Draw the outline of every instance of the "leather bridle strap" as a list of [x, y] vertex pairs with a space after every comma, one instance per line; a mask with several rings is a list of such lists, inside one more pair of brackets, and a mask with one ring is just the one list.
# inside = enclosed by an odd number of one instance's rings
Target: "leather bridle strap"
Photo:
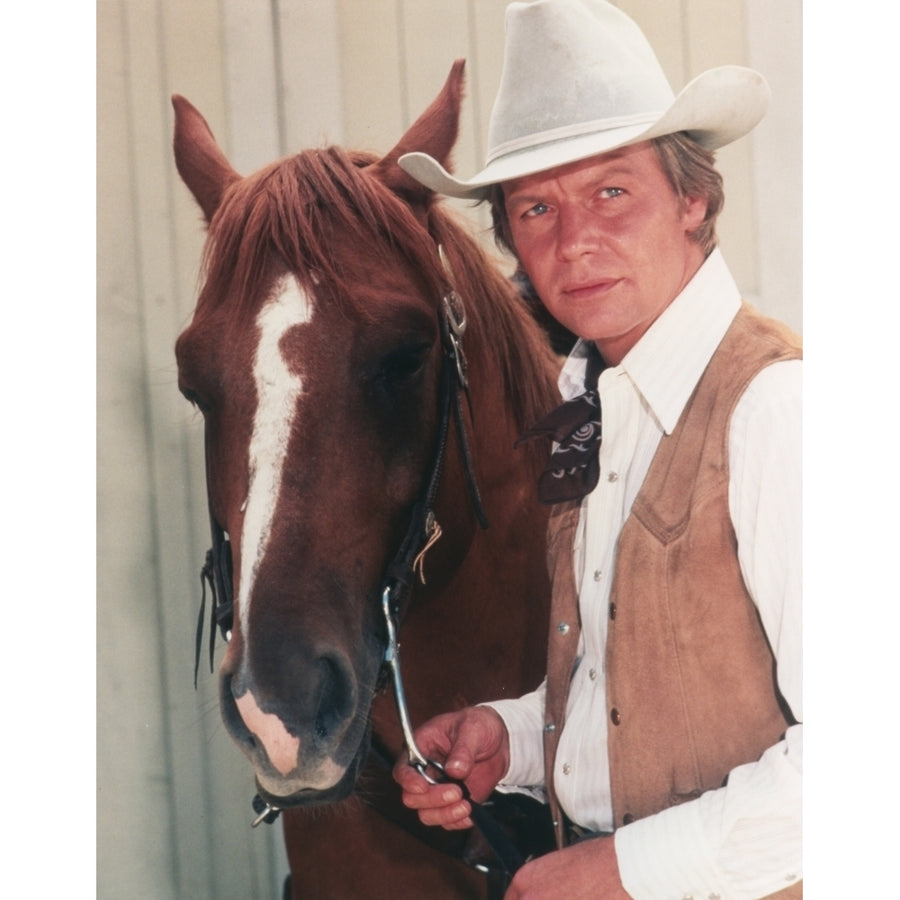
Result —
[[205, 448], [208, 510], [211, 536], [211, 546], [207, 553], [201, 572], [201, 603], [196, 633], [195, 650], [194, 685], [196, 690], [202, 646], [202, 636], [204, 624], [207, 584], [210, 589], [212, 603], [209, 642], [209, 656], [210, 672], [214, 671], [215, 633], [218, 626], [224, 640], [228, 643], [233, 625], [233, 579], [232, 556], [230, 543], [224, 531], [218, 522], [212, 509], [209, 481], [209, 451], [208, 438], [205, 433]]
[[442, 297], [440, 319], [443, 355], [438, 398], [439, 417], [435, 451], [428, 479], [421, 498], [413, 507], [408, 528], [400, 547], [386, 569], [381, 594], [385, 588], [391, 587], [393, 605], [398, 612], [405, 607], [416, 576], [417, 563], [422, 554], [439, 535], [439, 526], [434, 514], [434, 505], [443, 471], [451, 420], [455, 423], [468, 488], [479, 523], [485, 529], [489, 526], [476, 480], [462, 409], [462, 396], [468, 397], [467, 363], [462, 347], [462, 338], [467, 323], [461, 299], [455, 291], [451, 290]]

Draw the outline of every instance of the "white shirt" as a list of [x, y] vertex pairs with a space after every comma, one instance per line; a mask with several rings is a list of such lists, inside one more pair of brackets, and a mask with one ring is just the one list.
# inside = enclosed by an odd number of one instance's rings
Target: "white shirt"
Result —
[[[618, 537], [664, 433], [671, 434], [690, 395], [739, 308], [740, 295], [720, 252], [715, 250], [684, 289], [619, 364], [602, 372], [598, 383], [603, 425], [598, 486], [583, 502], [574, 547], [582, 627], [578, 666], [569, 691], [566, 722], [557, 751], [554, 781], [562, 807], [574, 822], [595, 831], [613, 831], [607, 748], [604, 663], [608, 605]], [[616, 830], [616, 852], [624, 887], [636, 899], [758, 898], [787, 886], [801, 876], [801, 782], [802, 726], [797, 725], [758, 761], [730, 772], [728, 786]], [[798, 722], [802, 720], [801, 675], [801, 385], [799, 360], [770, 365], [755, 377], [734, 409], [729, 436], [729, 503], [742, 573], [776, 657], [778, 685]], [[504, 784], [531, 787], [543, 783], [542, 727], [545, 691], [544, 686], [520, 699], [489, 704], [499, 711], [509, 729], [511, 762]], [[584, 391], [585, 344], [577, 344], [558, 381], [565, 400]]]

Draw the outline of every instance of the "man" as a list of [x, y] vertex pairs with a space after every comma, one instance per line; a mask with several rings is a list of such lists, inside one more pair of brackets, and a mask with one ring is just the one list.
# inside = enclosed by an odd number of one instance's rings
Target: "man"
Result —
[[[491, 199], [498, 239], [510, 247], [550, 315], [579, 338], [560, 375], [564, 406], [536, 428], [557, 441], [540, 490], [555, 506], [547, 548], [554, 585], [546, 680], [534, 694], [439, 716], [417, 730], [419, 747], [466, 783], [474, 799], [484, 799], [494, 787], [547, 792], [560, 849], [524, 865], [512, 882], [508, 897], [699, 898], [802, 896], [800, 857], [801, 710], [800, 673], [800, 347], [797, 336], [743, 304], [714, 238], [723, 193], [711, 151], [749, 132], [764, 114], [769, 91], [759, 74], [731, 66], [704, 73], [674, 97], [650, 46], [632, 21], [604, 0], [540, 0], [509, 6], [504, 75], [492, 116], [488, 165], [470, 181], [457, 180], [426, 154], [409, 154], [400, 164], [423, 184], [450, 195]], [[426, 824], [470, 828], [470, 808], [455, 785], [431, 785], [402, 762], [394, 770], [405, 800]]]

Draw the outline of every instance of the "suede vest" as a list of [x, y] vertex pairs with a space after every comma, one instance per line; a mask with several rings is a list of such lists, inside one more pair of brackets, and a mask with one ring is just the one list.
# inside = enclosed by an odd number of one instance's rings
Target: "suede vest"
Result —
[[[608, 743], [614, 822], [617, 827], [722, 786], [731, 768], [757, 760], [766, 749], [779, 741], [792, 720], [774, 681], [775, 661], [752, 600], [742, 580], [728, 505], [728, 432], [733, 409], [755, 375], [772, 362], [801, 358], [800, 340], [790, 330], [743, 304], [699, 381], [672, 434], [663, 437], [619, 538], [609, 617], [606, 656]], [[553, 582], [544, 739], [546, 784], [559, 847], [565, 842], [563, 818], [553, 785], [554, 765], [579, 638], [578, 586], [573, 565], [573, 548], [580, 503], [559, 504], [552, 512], [548, 535], [548, 565]], [[777, 896], [802, 896], [802, 883], [793, 886]]]

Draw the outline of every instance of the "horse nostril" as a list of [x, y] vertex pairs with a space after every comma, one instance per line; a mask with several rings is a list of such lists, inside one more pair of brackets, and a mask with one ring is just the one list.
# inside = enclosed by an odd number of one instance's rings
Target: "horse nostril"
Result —
[[341, 727], [353, 714], [356, 695], [351, 674], [341, 661], [333, 657], [320, 657], [315, 663], [319, 681], [318, 696], [314, 719], [314, 733], [321, 740], [328, 738], [333, 732]]

